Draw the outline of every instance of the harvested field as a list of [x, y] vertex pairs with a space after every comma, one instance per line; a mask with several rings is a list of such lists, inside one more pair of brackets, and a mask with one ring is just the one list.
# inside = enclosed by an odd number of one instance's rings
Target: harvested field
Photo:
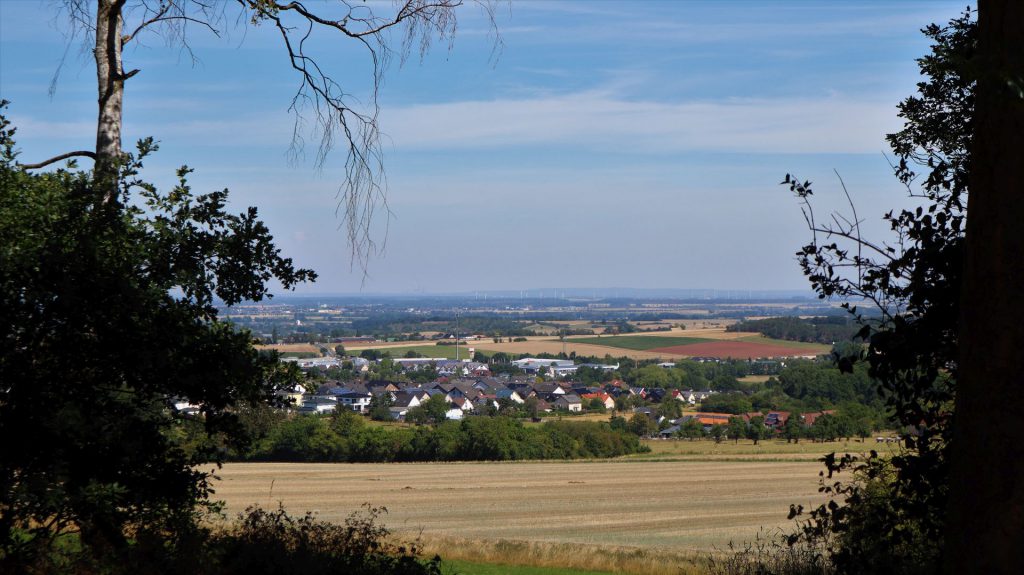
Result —
[[761, 527], [789, 526], [786, 515], [790, 502], [808, 505], [823, 500], [817, 489], [819, 462], [655, 461], [554, 462], [381, 464], [338, 464], [230, 463], [219, 472], [223, 480], [215, 484], [216, 497], [226, 501], [229, 516], [255, 502], [269, 508], [281, 501], [291, 512], [317, 511], [321, 518], [338, 522], [365, 502], [388, 507], [387, 526], [396, 531], [433, 537], [456, 537], [491, 541], [501, 539], [555, 543], [668, 548], [679, 551], [720, 549], [730, 541], [752, 540]]
[[732, 358], [737, 359], [773, 357], [787, 357], [812, 356], [821, 353], [809, 348], [764, 344], [745, 341], [716, 341], [714, 342], [698, 343], [687, 345], [665, 347], [649, 350], [657, 353], [682, 355], [692, 357]]
[[[522, 342], [512, 342], [496, 344], [492, 342], [479, 343], [475, 346], [478, 350], [490, 352], [502, 352], [513, 355], [546, 353], [557, 354], [563, 351], [563, 343], [555, 339], [545, 338]], [[661, 354], [641, 351], [635, 351], [598, 345], [578, 344], [567, 338], [564, 349], [568, 353], [574, 352], [579, 356], [590, 356], [603, 357], [608, 354], [615, 357], [626, 356], [637, 359], [654, 359], [665, 356]]]
[[260, 350], [265, 349], [272, 349], [277, 351], [280, 353], [311, 353], [319, 355], [320, 353], [320, 347], [306, 343], [300, 343], [296, 344], [279, 344], [257, 345], [253, 347]]

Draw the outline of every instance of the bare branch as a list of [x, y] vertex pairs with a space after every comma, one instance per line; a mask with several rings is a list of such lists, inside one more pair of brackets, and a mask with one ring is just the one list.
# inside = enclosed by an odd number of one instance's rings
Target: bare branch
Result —
[[25, 169], [38, 169], [57, 162], [74, 157], [86, 157], [96, 160], [96, 154], [91, 151], [80, 150], [65, 153], [37, 163], [29, 164], [19, 164], [19, 166]]

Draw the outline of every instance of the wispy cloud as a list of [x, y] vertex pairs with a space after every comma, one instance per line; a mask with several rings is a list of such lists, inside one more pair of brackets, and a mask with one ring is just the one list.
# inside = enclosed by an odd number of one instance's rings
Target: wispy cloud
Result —
[[884, 148], [884, 134], [899, 127], [892, 102], [874, 102], [831, 97], [816, 99], [746, 99], [668, 103], [619, 99], [604, 92], [587, 92], [549, 97], [460, 102], [392, 108], [383, 112], [383, 127], [398, 150], [499, 148], [513, 146], [567, 146], [646, 153], [693, 151], [762, 153], [877, 153]]

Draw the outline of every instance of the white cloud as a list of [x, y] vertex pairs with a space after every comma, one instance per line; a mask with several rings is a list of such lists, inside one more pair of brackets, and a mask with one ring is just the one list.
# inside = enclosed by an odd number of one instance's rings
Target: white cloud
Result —
[[497, 148], [511, 146], [573, 146], [647, 153], [694, 151], [761, 153], [877, 153], [885, 148], [884, 134], [900, 127], [892, 101], [872, 102], [833, 97], [814, 99], [747, 99], [669, 103], [618, 99], [603, 92], [584, 92], [567, 95], [515, 100], [469, 101], [386, 109], [382, 113], [383, 128], [398, 150]]

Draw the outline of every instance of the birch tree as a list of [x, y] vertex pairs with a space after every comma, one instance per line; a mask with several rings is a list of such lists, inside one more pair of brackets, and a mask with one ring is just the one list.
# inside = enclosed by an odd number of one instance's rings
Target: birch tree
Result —
[[[344, 157], [344, 181], [340, 183], [339, 205], [354, 260], [364, 267], [375, 246], [368, 227], [376, 212], [387, 207], [378, 118], [378, 91], [389, 62], [396, 56], [403, 60], [413, 52], [423, 56], [436, 40], [451, 45], [457, 25], [456, 15], [464, 0], [399, 0], [376, 3], [354, 0], [309, 3], [268, 0], [62, 0], [57, 6], [69, 25], [69, 42], [85, 41], [95, 59], [98, 103], [95, 146], [91, 149], [64, 151], [40, 162], [21, 164], [33, 170], [76, 156], [94, 159], [94, 175], [105, 193], [104, 202], [118, 202], [116, 179], [119, 167], [125, 161], [122, 145], [122, 116], [126, 84], [141, 71], [125, 61], [125, 48], [152, 34], [180, 47], [195, 60], [190, 41], [196, 33], [220, 35], [232, 27], [270, 27], [277, 35], [298, 84], [288, 110], [295, 117], [291, 152], [300, 152], [308, 137], [316, 141], [315, 163], [320, 169], [337, 147]], [[314, 33], [334, 33], [339, 41], [359, 44], [372, 66], [369, 101], [361, 106], [346, 86], [361, 79], [340, 79], [332, 73], [323, 53], [317, 53], [310, 40]], [[486, 0], [475, 1], [495, 30], [493, 4]]]

